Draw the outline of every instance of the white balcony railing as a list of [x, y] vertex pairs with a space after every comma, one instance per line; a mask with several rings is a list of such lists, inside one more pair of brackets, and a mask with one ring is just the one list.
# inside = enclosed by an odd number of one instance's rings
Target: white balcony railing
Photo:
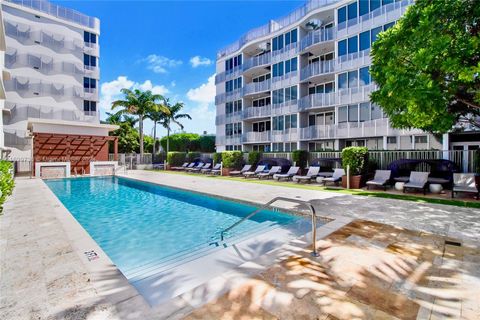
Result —
[[258, 66], [265, 66], [270, 64], [271, 62], [271, 53], [269, 52], [261, 55], [245, 59], [244, 63], [243, 64], [243, 71], [245, 71]]
[[289, 128], [291, 129], [281, 130], [273, 130], [271, 136], [271, 141], [274, 142], [283, 142], [298, 141], [298, 129], [296, 128]]
[[238, 111], [233, 113], [217, 115], [216, 118], [216, 125], [221, 125], [227, 123], [229, 123], [238, 122], [242, 120], [242, 111]]
[[243, 135], [243, 142], [249, 143], [253, 142], [255, 143], [270, 142], [271, 138], [271, 131], [266, 131], [262, 132], [248, 132]]
[[272, 113], [272, 109], [270, 104], [266, 106], [258, 107], [248, 107], [243, 110], [243, 119], [259, 118], [264, 117], [270, 117]]
[[331, 92], [329, 93], [321, 93], [313, 94], [303, 97], [299, 101], [299, 109], [302, 110], [313, 109], [311, 108], [327, 107], [336, 105], [338, 101], [336, 92]]
[[271, 79], [270, 79], [260, 82], [254, 82], [246, 84], [244, 88], [243, 95], [246, 95], [258, 93], [268, 91], [270, 91], [271, 87]]
[[273, 104], [272, 106], [272, 110], [271, 114], [274, 115], [282, 115], [287, 114], [294, 113], [298, 112], [299, 108], [298, 107], [298, 100], [295, 99], [278, 104]]
[[296, 70], [285, 74], [281, 76], [277, 76], [272, 78], [272, 90], [279, 89], [284, 87], [296, 85], [299, 81], [298, 76], [298, 70]]
[[293, 42], [295, 43], [290, 43], [290, 44], [283, 47], [282, 49], [278, 50], [272, 51], [272, 63], [280, 62], [298, 54], [299, 50], [299, 47], [298, 42]]
[[19, 77], [14, 77], [10, 80], [4, 81], [5, 89], [7, 91], [14, 91], [21, 96], [25, 98], [44, 96], [51, 96], [57, 101], [62, 101], [77, 98], [82, 99], [84, 96], [83, 88], [79, 86], [66, 86], [60, 83], [54, 83], [46, 82], [35, 79]]
[[29, 118], [44, 119], [54, 119], [72, 121], [98, 121], [97, 117], [98, 113], [95, 111], [90, 111], [86, 112], [79, 109], [67, 109], [43, 105], [20, 104], [6, 102], [5, 109], [10, 111], [4, 116], [6, 126]]
[[332, 27], [333, 28], [314, 30], [316, 31], [310, 31], [306, 36], [301, 39], [300, 48], [301, 51], [303, 51], [309, 47], [315, 44], [334, 40], [335, 38], [336, 33], [336, 29]]
[[312, 63], [302, 69], [300, 75], [300, 80], [303, 80], [302, 81], [314, 76], [326, 74], [335, 72], [335, 70], [336, 60], [328, 60], [326, 61], [320, 61]]

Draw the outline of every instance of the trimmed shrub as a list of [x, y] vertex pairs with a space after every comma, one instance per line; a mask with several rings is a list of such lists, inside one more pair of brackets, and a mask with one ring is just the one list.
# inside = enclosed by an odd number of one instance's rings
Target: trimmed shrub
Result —
[[[169, 150], [172, 151], [186, 152], [193, 151], [199, 152], [210, 153], [215, 151], [215, 136], [211, 135], [207, 135], [201, 136], [197, 134], [191, 133], [178, 133], [170, 135], [169, 140]], [[163, 149], [166, 150], [167, 141], [167, 137], [165, 136], [160, 139], [160, 143]]]
[[14, 187], [13, 169], [13, 165], [12, 163], [7, 161], [1, 160], [0, 163], [0, 189], [1, 193], [0, 198], [0, 211], [4, 210], [3, 209], [3, 204], [8, 196], [11, 195]]
[[292, 153], [292, 159], [295, 164], [296, 162], [296, 166], [301, 167], [299, 168], [304, 169], [307, 165], [309, 153], [305, 150], [294, 150]]
[[262, 156], [262, 153], [257, 151], [250, 151], [248, 154], [248, 164], [253, 165], [251, 166], [256, 166], [260, 160]]
[[197, 152], [188, 152], [186, 157], [188, 162], [193, 162], [193, 161], [201, 156], [201, 153]]
[[181, 166], [185, 161], [186, 163], [186, 158], [187, 154], [184, 152], [169, 152], [167, 156], [167, 161], [169, 165], [174, 166]]
[[204, 136], [200, 136], [198, 140], [199, 147], [198, 151], [200, 151], [206, 153], [211, 153], [215, 151], [215, 136], [211, 135], [202, 135]]
[[243, 163], [244, 159], [243, 158], [243, 153], [240, 151], [223, 151], [222, 154], [223, 167], [225, 168], [232, 169], [237, 169], [241, 167]]
[[213, 153], [212, 159], [213, 157], [213, 162], [216, 164], [221, 162], [222, 160], [222, 153]]
[[364, 147], [347, 147], [342, 150], [342, 164], [346, 173], [347, 169], [347, 166], [350, 166], [350, 175], [359, 175], [364, 174], [367, 168], [368, 158], [368, 148]]

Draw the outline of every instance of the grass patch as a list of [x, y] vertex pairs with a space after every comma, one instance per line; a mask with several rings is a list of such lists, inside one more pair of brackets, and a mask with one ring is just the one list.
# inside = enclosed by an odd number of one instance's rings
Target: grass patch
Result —
[[[449, 205], [460, 207], [476, 208], [480, 208], [480, 202], [476, 201], [470, 201], [451, 199], [445, 199], [426, 197], [420, 195], [402, 194], [395, 194], [382, 191], [374, 191], [359, 189], [344, 189], [320, 186], [315, 184], [300, 184], [289, 182], [279, 182], [271, 180], [247, 179], [240, 177], [214, 176], [195, 174], [195, 176], [208, 179], [219, 179], [249, 183], [277, 186], [316, 191], [327, 191], [360, 196], [402, 200], [420, 203], [427, 203]], [[148, 170], [149, 171], [162, 172], [162, 173], [192, 176], [192, 174], [180, 171], [170, 171]]]

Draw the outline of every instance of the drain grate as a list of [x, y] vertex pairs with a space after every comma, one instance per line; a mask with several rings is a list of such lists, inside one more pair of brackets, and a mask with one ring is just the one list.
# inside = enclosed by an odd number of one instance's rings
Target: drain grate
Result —
[[460, 247], [463, 245], [459, 242], [455, 241], [445, 240], [445, 245], [448, 245]]
[[87, 258], [89, 262], [90, 261], [94, 260], [99, 259], [99, 257], [97, 253], [93, 250], [89, 251], [84, 252], [84, 253]]

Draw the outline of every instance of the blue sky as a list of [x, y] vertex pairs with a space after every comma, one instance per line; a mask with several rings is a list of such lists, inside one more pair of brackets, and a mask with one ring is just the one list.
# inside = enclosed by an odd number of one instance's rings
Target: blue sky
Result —
[[[215, 93], [215, 89], [212, 76], [215, 72], [215, 60], [217, 50], [233, 42], [248, 30], [267, 23], [269, 19], [281, 17], [304, 3], [304, 1], [94, 1], [87, 1], [52, 1], [61, 5], [75, 9], [89, 15], [98, 17], [101, 21], [100, 49], [101, 97], [102, 119], [105, 111], [109, 111], [111, 101], [118, 98], [119, 89], [123, 87], [139, 87], [143, 89], [152, 89], [156, 92], [163, 93], [175, 101], [184, 101], [187, 111], [194, 119], [184, 121], [186, 131], [200, 133], [204, 131], [215, 133], [215, 107], [213, 102]], [[150, 134], [152, 125], [147, 123], [145, 133]]]

